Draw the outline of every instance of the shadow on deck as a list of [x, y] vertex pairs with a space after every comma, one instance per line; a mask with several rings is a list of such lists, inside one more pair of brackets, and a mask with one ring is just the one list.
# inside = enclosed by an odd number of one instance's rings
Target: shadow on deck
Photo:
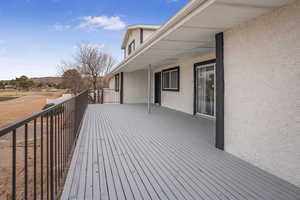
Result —
[[149, 199], [195, 199], [213, 199], [220, 200], [227, 199], [268, 200], [272, 199], [293, 200], [300, 200], [300, 189], [262, 170], [227, 153], [214, 148], [214, 122], [206, 119], [198, 119], [190, 115], [164, 108], [155, 107], [151, 115], [146, 114], [146, 105], [89, 105], [85, 117], [61, 199]]

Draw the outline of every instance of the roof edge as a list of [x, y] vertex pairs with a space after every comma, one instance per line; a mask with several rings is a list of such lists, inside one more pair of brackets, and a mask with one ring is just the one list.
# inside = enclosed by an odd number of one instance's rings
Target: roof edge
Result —
[[121, 46], [121, 49], [125, 49], [125, 45], [127, 41], [129, 36], [129, 32], [132, 30], [137, 29], [141, 29], [139, 28], [145, 29], [156, 30], [160, 28], [161, 27], [160, 25], [144, 24], [135, 24], [128, 26]]
[[145, 43], [138, 47], [138, 49], [132, 54], [119, 63], [110, 73], [117, 73], [117, 71], [121, 69], [124, 65], [137, 56], [143, 51], [156, 41], [157, 41], [166, 33], [180, 22], [182, 21], [188, 16], [196, 10], [200, 9], [200, 10], [204, 9], [210, 5], [217, 1], [218, 0], [205, 0], [201, 1], [197, 0], [192, 0], [188, 3], [173, 16], [166, 22], [152, 35], [150, 37]]

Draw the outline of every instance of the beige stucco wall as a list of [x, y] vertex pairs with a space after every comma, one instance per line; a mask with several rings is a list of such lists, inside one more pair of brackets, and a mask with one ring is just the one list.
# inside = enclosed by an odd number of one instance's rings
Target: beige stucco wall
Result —
[[130, 31], [126, 46], [126, 56], [128, 56], [128, 46], [129, 46], [131, 42], [135, 40], [135, 49], [137, 49], [140, 44], [140, 29], [135, 29]]
[[[167, 91], [162, 91], [161, 96], [161, 102], [162, 106], [166, 107], [191, 114], [193, 114], [193, 101], [194, 85], [193, 76], [194, 78], [193, 72], [194, 64], [200, 62], [212, 59], [216, 58], [215, 57], [214, 53], [211, 53], [206, 55], [197, 57], [198, 58], [188, 60], [188, 61], [179, 62], [175, 64], [167, 66], [162, 66], [155, 69], [153, 73], [158, 72], [168, 68], [179, 66], [180, 66], [180, 90], [179, 92]], [[153, 103], [154, 85], [154, 75], [152, 75], [152, 89], [153, 87], [152, 94], [152, 101]]]
[[[131, 42], [135, 40], [135, 49], [137, 49], [140, 45], [141, 47], [141, 43], [140, 32], [141, 31], [139, 27], [138, 29], [134, 29], [130, 31], [128, 39], [126, 45], [126, 58], [128, 55], [128, 47]], [[143, 43], [156, 31], [152, 29], [144, 29], [143, 32]]]
[[123, 95], [124, 101], [125, 104], [138, 103], [146, 103], [147, 101], [147, 71], [145, 70], [137, 70], [139, 71], [131, 72], [125, 72], [123, 77], [124, 79], [124, 83], [123, 88], [124, 86], [124, 91]]
[[112, 77], [109, 81], [109, 88], [111, 89], [115, 89], [115, 77]]
[[144, 29], [143, 32], [143, 42], [144, 42], [149, 39], [149, 37], [157, 30], [148, 29]]
[[284, 8], [278, 9], [266, 15], [241, 25], [224, 33], [225, 71], [225, 150], [297, 185], [300, 186], [300, 0], [295, 3]]

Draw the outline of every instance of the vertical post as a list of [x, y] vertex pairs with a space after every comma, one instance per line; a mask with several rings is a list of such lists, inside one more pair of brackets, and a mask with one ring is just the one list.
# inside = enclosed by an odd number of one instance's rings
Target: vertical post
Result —
[[148, 106], [148, 114], [152, 113], [151, 112], [151, 63], [148, 67], [148, 104], [147, 102]]
[[36, 174], [37, 168], [37, 134], [36, 136], [37, 129], [36, 131], [37, 127], [37, 122], [35, 118], [34, 123], [34, 200], [38, 199], [37, 198], [37, 172]]
[[54, 190], [55, 192], [54, 183], [54, 152], [53, 153], [54, 149], [54, 122], [53, 115], [54, 115], [53, 111], [51, 111], [50, 116], [50, 148], [50, 180], [50, 200], [54, 200]]
[[47, 188], [47, 200], [49, 200], [49, 181], [50, 183], [49, 178], [49, 159], [50, 161], [49, 156], [49, 116], [47, 113], [46, 118], [46, 160], [47, 160], [46, 164], [47, 168], [46, 172]]
[[223, 150], [224, 150], [224, 91], [225, 93], [224, 86], [224, 39], [222, 31], [221, 33], [216, 34], [216, 38], [215, 36], [216, 42], [216, 148]]
[[12, 197], [11, 199], [15, 200], [16, 198], [16, 129], [14, 129], [12, 133]]
[[124, 75], [122, 71], [120, 74], [120, 79], [119, 77], [120, 83], [120, 104], [121, 104], [125, 103], [123, 102], [124, 100], [124, 96], [123, 98], [124, 94], [124, 82], [123, 78], [124, 80]]
[[43, 132], [44, 128], [43, 130], [43, 116], [41, 116], [41, 130], [40, 134], [41, 132], [40, 138], [41, 136], [41, 145], [40, 150], [41, 150], [40, 154], [41, 153], [40, 155], [41, 159], [40, 157], [41, 163], [41, 169], [40, 180], [41, 178], [40, 184], [41, 188], [41, 192], [40, 196], [42, 200], [43, 198], [43, 189], [44, 185], [43, 182], [44, 184], [43, 172], [44, 168], [43, 170], [43, 147], [44, 149], [43, 144], [44, 146], [43, 135], [44, 133]]
[[24, 199], [27, 200], [28, 198], [28, 125], [26, 122], [25, 127], [25, 136], [24, 141], [25, 139], [24, 150]]
[[102, 87], [101, 92], [101, 104], [104, 104], [104, 89]]

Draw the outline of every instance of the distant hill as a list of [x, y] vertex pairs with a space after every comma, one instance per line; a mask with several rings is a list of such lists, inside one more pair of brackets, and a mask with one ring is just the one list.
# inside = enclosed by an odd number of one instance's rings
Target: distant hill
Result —
[[35, 78], [30, 78], [30, 80], [31, 80], [35, 83], [44, 83], [42, 84], [50, 83], [58, 85], [59, 84], [62, 82], [62, 78], [60, 77], [37, 77]]

